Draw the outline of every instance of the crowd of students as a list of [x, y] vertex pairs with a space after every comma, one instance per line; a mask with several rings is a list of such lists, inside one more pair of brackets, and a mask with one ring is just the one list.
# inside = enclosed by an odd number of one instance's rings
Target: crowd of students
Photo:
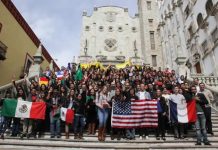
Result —
[[[1, 138], [4, 138], [4, 134], [7, 129], [11, 129], [11, 136], [20, 136], [20, 138], [41, 137], [48, 128], [51, 134], [51, 138], [61, 138], [61, 132], [64, 127], [66, 139], [69, 139], [69, 134], [73, 128], [74, 139], [84, 139], [83, 134], [87, 128], [88, 134], [95, 134], [98, 129], [98, 141], [105, 141], [106, 132], [111, 134], [111, 140], [124, 138], [130, 140], [134, 140], [139, 133], [140, 139], [146, 138], [155, 130], [156, 140], [166, 140], [166, 131], [170, 132], [172, 130], [175, 139], [182, 139], [187, 137], [189, 129], [196, 130], [197, 140], [197, 145], [201, 145], [202, 139], [205, 145], [211, 145], [207, 137], [207, 133], [213, 135], [211, 117], [211, 103], [214, 99], [212, 94], [209, 90], [205, 89], [205, 84], [195, 79], [193, 83], [188, 82], [184, 76], [178, 77], [174, 70], [166, 69], [162, 71], [160, 67], [157, 71], [151, 67], [144, 67], [128, 66], [122, 69], [117, 69], [111, 66], [104, 70], [94, 66], [86, 69], [82, 68], [82, 76], [81, 80], [77, 80], [75, 66], [71, 69], [62, 67], [61, 70], [56, 69], [52, 71], [48, 68], [44, 71], [44, 75], [49, 81], [48, 85], [42, 84], [40, 86], [38, 81], [33, 80], [29, 83], [28, 78], [22, 86], [17, 86], [13, 80], [14, 92], [8, 91], [4, 98], [15, 98], [33, 102], [42, 101], [46, 103], [46, 120], [40, 120], [13, 118], [1, 116], [0, 125], [0, 132]], [[113, 101], [127, 101], [133, 99], [137, 100], [150, 99], [157, 99], [159, 104], [158, 115], [158, 128], [154, 129], [143, 128], [133, 129], [119, 129], [111, 128], [111, 110], [113, 106]], [[196, 100], [197, 121], [191, 125], [177, 122], [172, 122], [169, 118], [169, 101], [171, 100], [177, 103]], [[60, 107], [64, 107], [69, 109], [73, 109], [75, 114], [71, 124], [61, 121], [60, 116]], [[57, 77], [60, 70], [64, 74], [62, 78]], [[4, 99], [1, 99], [1, 107], [2, 107]], [[21, 130], [21, 124], [23, 128]]]

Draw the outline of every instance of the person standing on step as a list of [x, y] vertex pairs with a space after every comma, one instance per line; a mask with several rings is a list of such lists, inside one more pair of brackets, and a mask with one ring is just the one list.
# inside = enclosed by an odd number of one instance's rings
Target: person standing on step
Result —
[[[140, 91], [135, 95], [138, 96], [139, 100], [144, 100], [149, 99], [150, 101], [151, 98], [150, 93], [146, 91], [146, 88], [144, 83], [141, 83], [140, 86]], [[148, 139], [148, 129], [146, 128], [140, 128], [139, 135], [140, 135], [140, 139], [144, 139], [143, 138], [144, 135], [145, 139]]]
[[83, 140], [84, 139], [83, 136], [84, 128], [86, 123], [85, 120], [85, 103], [86, 99], [83, 99], [81, 94], [78, 94], [76, 101], [74, 103], [75, 118], [74, 119], [74, 139], [79, 139]]
[[[74, 89], [71, 89], [69, 92], [68, 96], [67, 97], [66, 101], [64, 101], [63, 107], [69, 109], [75, 109], [73, 108], [74, 106], [74, 102], [76, 98], [75, 92]], [[64, 138], [69, 139], [69, 129], [70, 125], [72, 125], [73, 121], [73, 119], [71, 124], [70, 123], [66, 123], [65, 121], [65, 135], [66, 137]]]
[[[126, 135], [127, 139], [131, 140], [135, 140], [135, 128], [129, 128], [127, 129], [126, 130]], [[134, 101], [139, 99], [135, 94], [135, 89], [131, 87], [129, 92], [130, 94], [130, 98], [129, 96], [127, 100], [132, 101], [130, 102], [134, 102]]]
[[201, 83], [199, 84], [200, 90], [198, 93], [203, 93], [206, 98], [208, 102], [209, 103], [205, 105], [205, 109], [204, 109], [206, 120], [206, 125], [207, 133], [212, 134], [210, 135], [214, 135], [212, 128], [211, 113], [211, 102], [215, 101], [214, 100], [213, 94], [212, 94], [210, 90], [206, 89], [205, 88], [205, 84], [203, 83]]
[[95, 134], [95, 130], [97, 118], [97, 115], [95, 101], [95, 92], [94, 88], [91, 88], [88, 93], [87, 97], [86, 98], [86, 112], [87, 116], [88, 130], [88, 134], [93, 134], [93, 135]]
[[[180, 139], [178, 138], [184, 139], [184, 123], [179, 123], [181, 122], [171, 120], [173, 125], [174, 131], [174, 138], [176, 139]], [[179, 94], [179, 88], [178, 86], [174, 86], [173, 92], [172, 96], [171, 94], [169, 100], [170, 100], [175, 103], [179, 105], [180, 104], [186, 103], [185, 97], [181, 94]]]
[[50, 87], [50, 88], [47, 98], [49, 102], [49, 107], [51, 108], [50, 111], [50, 130], [51, 134], [50, 138], [55, 138], [56, 135], [58, 137], [56, 138], [61, 138], [60, 116], [60, 109], [63, 104], [63, 102], [61, 100], [60, 95], [57, 89], [54, 89]]
[[97, 93], [96, 100], [96, 104], [98, 108], [98, 115], [99, 123], [98, 136], [98, 140], [101, 141], [105, 141], [105, 135], [106, 137], [105, 133], [107, 121], [109, 113], [109, 108], [111, 108], [111, 107], [108, 102], [110, 101], [108, 93], [108, 90], [106, 86], [103, 86], [103, 87], [100, 93], [99, 92], [99, 96]]
[[165, 133], [166, 131], [165, 126], [167, 122], [166, 120], [167, 120], [166, 116], [168, 108], [164, 97], [162, 95], [162, 91], [159, 89], [157, 89], [156, 94], [156, 98], [158, 101], [158, 108], [157, 106], [158, 110], [158, 128], [156, 130], [156, 139], [159, 140], [160, 140], [159, 136], [161, 133], [162, 140], [166, 140]]
[[208, 142], [206, 127], [206, 120], [204, 112], [205, 106], [205, 105], [209, 103], [208, 102], [205, 96], [201, 93], [197, 93], [197, 90], [195, 86], [192, 86], [191, 89], [192, 95], [194, 100], [196, 100], [196, 105], [197, 119], [195, 124], [196, 128], [197, 140], [196, 145], [201, 145], [202, 138], [203, 136], [203, 141], [205, 145], [211, 145], [209, 141]]

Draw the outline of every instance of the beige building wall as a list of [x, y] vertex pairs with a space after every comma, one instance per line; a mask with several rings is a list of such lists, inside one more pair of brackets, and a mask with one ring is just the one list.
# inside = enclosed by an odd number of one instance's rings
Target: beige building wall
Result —
[[[12, 77], [15, 76], [15, 80], [19, 79], [25, 65], [25, 60], [28, 53], [31, 57], [32, 56], [36, 53], [37, 47], [28, 35], [20, 25], [15, 18], [1, 1], [0, 2], [0, 23], [2, 24], [2, 28], [0, 34], [0, 42], [2, 42], [6, 47], [7, 45], [6, 59], [2, 61], [1, 59], [0, 62], [0, 75], [1, 73], [0, 82], [0, 86], [8, 83], [11, 82]], [[42, 63], [42, 68], [45, 69], [45, 67], [49, 65], [49, 61], [44, 58], [43, 65]]]

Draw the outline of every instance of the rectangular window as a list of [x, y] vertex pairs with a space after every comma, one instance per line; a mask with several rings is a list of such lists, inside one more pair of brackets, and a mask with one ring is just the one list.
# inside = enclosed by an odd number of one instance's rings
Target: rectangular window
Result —
[[147, 10], [151, 10], [151, 1], [147, 1]]
[[185, 18], [187, 19], [190, 13], [190, 9], [188, 4], [185, 10]]
[[202, 44], [203, 53], [205, 54], [208, 50], [208, 44], [206, 39]]
[[212, 39], [214, 43], [215, 45], [218, 39], [218, 29], [216, 28], [212, 33]]
[[153, 19], [148, 19], [149, 23], [149, 27], [150, 25], [152, 28], [153, 24]]
[[154, 50], [155, 48], [155, 44], [154, 31], [150, 31], [150, 37], [151, 49]]
[[155, 67], [157, 66], [157, 56], [156, 55], [152, 55], [152, 66]]
[[190, 37], [191, 39], [193, 35], [193, 29], [191, 25], [188, 29]]

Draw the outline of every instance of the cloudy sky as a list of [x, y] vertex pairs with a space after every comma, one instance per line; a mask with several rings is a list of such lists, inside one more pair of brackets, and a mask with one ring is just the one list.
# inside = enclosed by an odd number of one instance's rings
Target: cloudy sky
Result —
[[33, 30], [42, 42], [54, 59], [57, 59], [57, 64], [60, 66], [66, 66], [68, 62], [72, 62], [74, 56], [78, 56], [80, 47], [80, 39], [82, 20], [82, 13], [84, 10], [88, 11], [89, 16], [93, 11], [93, 7], [103, 6], [108, 5], [114, 5], [123, 7], [128, 8], [131, 16], [134, 16], [135, 13], [137, 13], [137, 0], [12, 0], [20, 12], [29, 24]]

